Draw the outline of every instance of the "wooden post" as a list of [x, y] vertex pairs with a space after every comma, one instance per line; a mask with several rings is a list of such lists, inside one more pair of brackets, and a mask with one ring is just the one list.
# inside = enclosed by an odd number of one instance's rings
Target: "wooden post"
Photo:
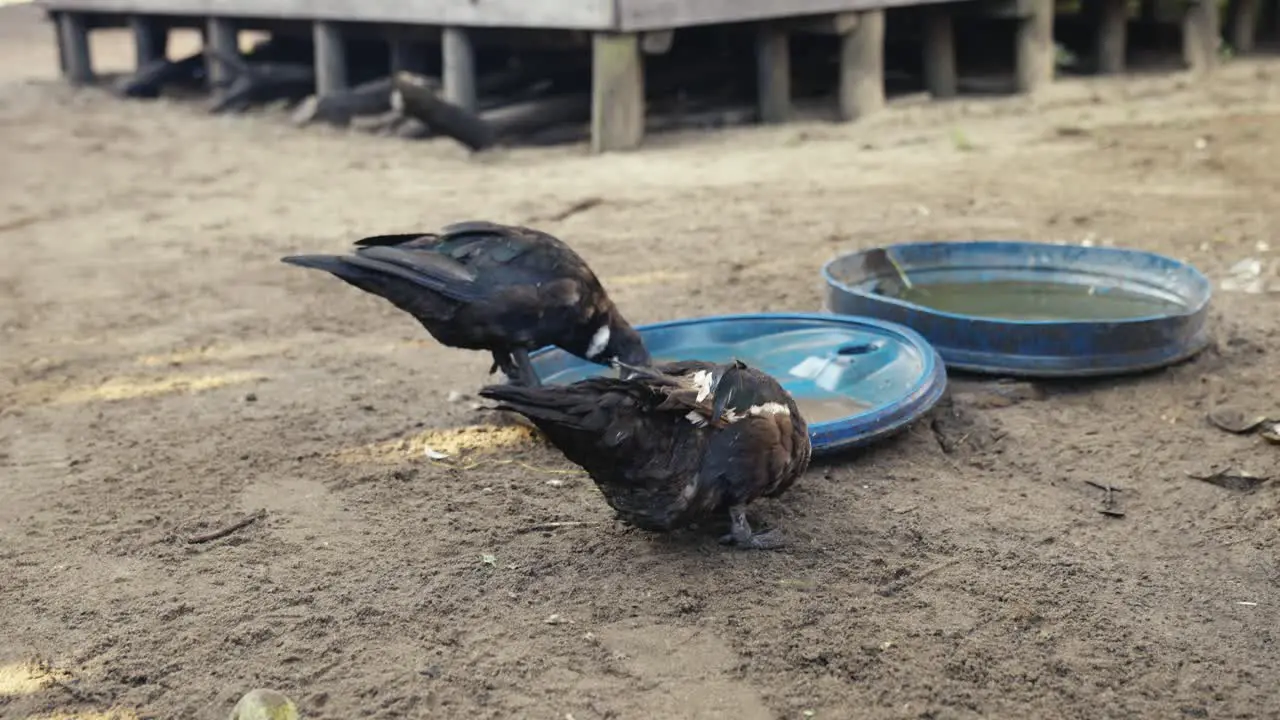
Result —
[[329, 21], [315, 21], [313, 25], [314, 59], [316, 70], [316, 95], [325, 96], [348, 88], [346, 48], [340, 25]]
[[757, 66], [757, 96], [760, 120], [764, 123], [783, 123], [789, 119], [791, 111], [791, 91], [789, 37], [785, 29], [776, 24], [763, 24], [758, 28], [756, 60]]
[[168, 27], [160, 23], [153, 18], [145, 16], [131, 16], [129, 21], [135, 47], [135, 60], [137, 68], [141, 68], [149, 63], [167, 58]]
[[73, 84], [90, 84], [94, 78], [87, 28], [83, 16], [77, 13], [63, 12], [57, 16], [58, 28], [58, 45], [65, 78]]
[[[208, 20], [204, 40], [207, 45], [222, 54], [230, 56], [239, 56], [238, 31], [234, 23], [226, 18], [213, 17]], [[205, 58], [207, 77], [211, 86], [216, 87], [230, 79], [229, 75], [230, 71], [224, 64], [209, 57]]]
[[426, 58], [425, 49], [421, 43], [402, 37], [394, 37], [389, 40], [390, 54], [390, 69], [393, 76], [399, 72], [408, 72], [417, 75], [425, 75], [428, 63]]
[[950, 7], [944, 5], [928, 6], [925, 11], [924, 70], [927, 89], [934, 98], [948, 98], [956, 95], [958, 85], [953, 24]]
[[1254, 50], [1260, 9], [1258, 0], [1231, 0], [1228, 6], [1231, 43], [1233, 49], [1238, 53], [1249, 53]]
[[452, 27], [444, 29], [442, 39], [442, 63], [443, 95], [445, 100], [469, 112], [475, 112], [477, 105], [476, 74], [475, 69], [474, 52], [470, 38], [466, 30], [461, 28]]
[[591, 133], [593, 153], [637, 148], [641, 144], [644, 134], [645, 107], [643, 65], [638, 36], [634, 34], [594, 33], [593, 38]]
[[1217, 7], [1215, 0], [1194, 0], [1188, 7], [1183, 18], [1183, 49], [1184, 61], [1193, 72], [1204, 73], [1212, 71], [1217, 66], [1217, 53], [1219, 41], [1219, 27]]
[[884, 77], [883, 64], [885, 25], [885, 10], [878, 9], [861, 12], [855, 27], [841, 37], [841, 46], [839, 91], [839, 112], [841, 119], [848, 121], [867, 116], [881, 110], [885, 104]]
[[1097, 71], [1101, 74], [1116, 74], [1124, 71], [1127, 40], [1128, 0], [1097, 0], [1097, 19], [1096, 57]]
[[1022, 0], [1017, 40], [1017, 87], [1020, 92], [1033, 94], [1049, 85], [1053, 80], [1055, 69], [1055, 49], [1053, 33], [1055, 7], [1053, 0]]

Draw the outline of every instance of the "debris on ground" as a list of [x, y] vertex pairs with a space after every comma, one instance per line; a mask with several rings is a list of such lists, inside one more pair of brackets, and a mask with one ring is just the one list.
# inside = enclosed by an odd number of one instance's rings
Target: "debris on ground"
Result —
[[1270, 479], [1269, 477], [1259, 476], [1248, 472], [1235, 469], [1228, 469], [1204, 475], [1189, 474], [1191, 478], [1198, 480], [1230, 490], [1245, 492], [1251, 491]]
[[268, 689], [255, 689], [245, 694], [237, 703], [229, 716], [229, 720], [298, 720], [300, 716], [295, 703], [287, 696], [277, 691]]

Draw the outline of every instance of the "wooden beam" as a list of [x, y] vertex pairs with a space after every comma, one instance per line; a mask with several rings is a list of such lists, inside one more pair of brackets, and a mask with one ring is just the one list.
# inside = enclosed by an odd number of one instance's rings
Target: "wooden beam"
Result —
[[862, 11], [855, 28], [841, 38], [839, 93], [839, 113], [842, 120], [850, 121], [873, 114], [885, 106], [884, 69], [885, 10]]
[[596, 33], [593, 38], [591, 134], [593, 151], [597, 153], [637, 148], [643, 140], [645, 115], [643, 63], [638, 36], [633, 33]]
[[1096, 59], [1097, 71], [1101, 74], [1113, 74], [1124, 72], [1127, 41], [1128, 0], [1097, 0], [1097, 16]]
[[1187, 8], [1183, 18], [1183, 54], [1185, 63], [1193, 72], [1204, 73], [1212, 71], [1217, 65], [1220, 34], [1217, 8], [1214, 0], [1194, 0]]
[[316, 94], [321, 97], [345, 90], [349, 87], [347, 68], [346, 46], [340, 23], [325, 21], [315, 21], [313, 25], [314, 59], [316, 74]]
[[836, 14], [820, 16], [795, 18], [785, 22], [787, 28], [791, 33], [800, 34], [843, 36], [852, 31], [857, 25], [859, 14], [854, 12]]
[[958, 85], [954, 31], [951, 10], [947, 5], [935, 5], [925, 8], [924, 71], [927, 89], [934, 98], [948, 98], [956, 95]]
[[1231, 45], [1234, 51], [1238, 53], [1251, 53], [1255, 48], [1257, 29], [1259, 23], [1260, 9], [1258, 0], [1231, 0], [1228, 5]]
[[791, 72], [789, 46], [789, 35], [786, 29], [775, 24], [763, 24], [758, 28], [756, 60], [757, 66], [757, 87], [760, 122], [771, 124], [787, 122], [791, 113]]
[[[240, 51], [238, 41], [238, 30], [233, 21], [223, 17], [213, 17], [208, 20], [204, 40], [209, 47], [224, 55], [231, 56], [240, 56]], [[206, 75], [211, 86], [218, 87], [231, 79], [229, 74], [231, 70], [222, 63], [206, 55]]]
[[210, 17], [278, 19], [300, 21], [318, 20], [420, 26], [466, 26], [470, 27], [575, 29], [593, 31], [618, 28], [617, 0], [235, 0], [41, 0], [40, 4], [53, 12], [60, 11], [128, 15], [162, 15], [204, 18]]
[[477, 108], [475, 57], [470, 37], [467, 31], [461, 28], [452, 27], [444, 29], [442, 39], [442, 56], [443, 94], [445, 100], [469, 112], [475, 112]]
[[64, 12], [57, 15], [60, 56], [64, 64], [64, 77], [73, 84], [88, 84], [93, 82], [94, 75], [87, 28], [83, 14]]
[[1053, 0], [1024, 0], [1022, 4], [1027, 12], [1019, 21], [1017, 37], [1017, 87], [1019, 92], [1034, 94], [1051, 84], [1054, 77], [1055, 65], [1055, 47], [1053, 33], [1055, 7]]
[[135, 66], [139, 68], [149, 63], [165, 59], [169, 50], [169, 28], [154, 18], [143, 15], [135, 15], [129, 19], [129, 29], [133, 34], [133, 54]]

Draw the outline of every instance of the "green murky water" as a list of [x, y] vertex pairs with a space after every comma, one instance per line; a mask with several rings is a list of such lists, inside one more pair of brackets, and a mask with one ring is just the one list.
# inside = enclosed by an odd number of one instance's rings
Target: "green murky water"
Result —
[[995, 281], [982, 283], [933, 283], [906, 288], [895, 283], [879, 292], [914, 304], [950, 313], [1015, 320], [1043, 320], [1088, 321], [1119, 320], [1172, 313], [1184, 310], [1182, 306], [1155, 296], [1114, 288], [1096, 288], [1092, 286], [1061, 283], [1022, 281]]

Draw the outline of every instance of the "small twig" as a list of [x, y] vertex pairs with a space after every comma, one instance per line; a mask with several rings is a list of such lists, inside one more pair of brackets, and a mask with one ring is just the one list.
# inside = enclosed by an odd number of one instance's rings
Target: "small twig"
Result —
[[600, 197], [590, 197], [579, 201], [562, 210], [546, 218], [547, 221], [554, 222], [559, 222], [565, 220], [570, 217], [603, 204], [606, 201]]
[[186, 540], [187, 544], [201, 544], [217, 540], [228, 536], [253, 524], [263, 516], [265, 512], [259, 511], [240, 520], [233, 524], [217, 530], [207, 533], [190, 537]]
[[547, 531], [562, 528], [572, 527], [593, 526], [598, 525], [601, 523], [586, 521], [565, 521], [561, 522], [552, 522], [536, 524], [525, 528], [519, 531], [522, 534], [533, 532]]
[[959, 559], [951, 559], [917, 574], [907, 576], [898, 581], [893, 583], [877, 592], [882, 596], [889, 597], [896, 594], [910, 585], [916, 584], [924, 580], [942, 570], [959, 563]]
[[1121, 518], [1125, 517], [1125, 512], [1115, 508], [1115, 499], [1114, 494], [1124, 491], [1122, 489], [1113, 487], [1109, 484], [1104, 484], [1089, 480], [1083, 482], [1093, 487], [1104, 490], [1106, 494], [1103, 500], [1102, 505], [1098, 512], [1109, 517]]

